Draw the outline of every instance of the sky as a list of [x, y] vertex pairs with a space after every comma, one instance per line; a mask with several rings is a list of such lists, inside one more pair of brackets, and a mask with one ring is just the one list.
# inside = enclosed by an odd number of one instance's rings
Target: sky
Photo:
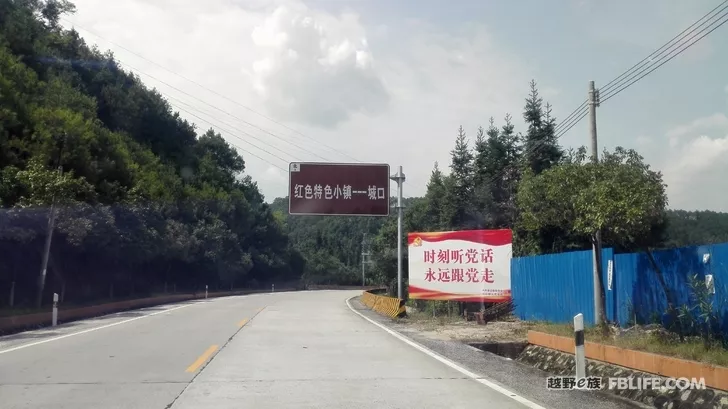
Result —
[[[722, 0], [653, 0], [600, 2], [596, 0], [307, 0], [119, 0], [115, 1], [75, 0], [77, 12], [61, 21], [68, 28], [73, 27], [90, 43], [112, 51], [123, 67], [140, 75], [145, 83], [161, 92], [182, 116], [196, 124], [201, 134], [212, 126], [242, 153], [250, 173], [268, 200], [287, 195], [289, 161], [389, 163], [393, 172], [401, 165], [406, 176], [404, 196], [422, 196], [435, 162], [446, 171], [459, 125], [471, 136], [492, 117], [498, 127], [509, 113], [518, 132], [525, 132], [522, 114], [531, 79], [536, 81], [543, 100], [550, 103], [558, 122], [573, 112], [587, 97], [588, 82], [593, 79], [604, 97], [610, 94], [606, 85], [717, 6]], [[653, 168], [663, 173], [671, 209], [728, 211], [728, 97], [728, 23], [653, 72], [603, 103], [597, 110], [599, 149], [635, 148]], [[565, 148], [590, 144], [587, 122], [584, 118], [559, 139]]]

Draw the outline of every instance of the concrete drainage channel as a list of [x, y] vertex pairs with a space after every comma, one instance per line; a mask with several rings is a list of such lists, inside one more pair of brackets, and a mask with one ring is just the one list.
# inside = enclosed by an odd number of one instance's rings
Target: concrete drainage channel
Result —
[[529, 344], [526, 342], [505, 342], [501, 343], [467, 343], [472, 347], [476, 348], [482, 351], [488, 352], [514, 360], [516, 360], [519, 356], [526, 348]]

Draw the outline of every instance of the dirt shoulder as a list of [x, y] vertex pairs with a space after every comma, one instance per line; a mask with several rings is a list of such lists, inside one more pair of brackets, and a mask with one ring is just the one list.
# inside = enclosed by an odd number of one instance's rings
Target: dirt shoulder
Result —
[[[514, 317], [505, 318], [480, 325], [473, 321], [465, 321], [461, 316], [440, 316], [434, 317], [430, 314], [408, 309], [408, 317], [398, 320], [398, 324], [425, 337], [435, 340], [469, 343], [526, 342], [528, 330], [533, 330], [568, 337], [573, 336], [573, 328], [569, 325], [527, 321], [521, 321]], [[647, 352], [722, 366], [728, 366], [728, 349], [716, 340], [708, 342], [696, 337], [687, 337], [681, 341], [676, 335], [668, 332], [655, 324], [626, 328], [611, 327], [606, 335], [596, 328], [589, 328], [585, 331], [587, 341], [612, 345], [623, 348]]]
[[418, 332], [428, 338], [438, 340], [449, 340], [463, 342], [525, 342], [528, 330], [533, 328], [535, 324], [531, 322], [521, 321], [515, 318], [510, 318], [489, 322], [485, 325], [480, 325], [473, 321], [466, 321], [460, 316], [450, 316], [434, 317], [426, 313], [408, 310], [408, 317], [398, 320], [398, 323]]

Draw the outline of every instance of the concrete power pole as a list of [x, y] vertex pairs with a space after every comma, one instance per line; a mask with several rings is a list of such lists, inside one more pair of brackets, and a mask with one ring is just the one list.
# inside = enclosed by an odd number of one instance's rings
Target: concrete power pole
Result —
[[[603, 307], [604, 305], [602, 278], [601, 259], [602, 246], [601, 239], [601, 231], [596, 231], [593, 240], [593, 280], [594, 302], [594, 321], [596, 325], [604, 324], [605, 318]], [[591, 141], [592, 162], [598, 163], [597, 125], [596, 122], [596, 109], [599, 105], [599, 91], [595, 89], [594, 81], [589, 81], [588, 95], [589, 115], [589, 126]]]

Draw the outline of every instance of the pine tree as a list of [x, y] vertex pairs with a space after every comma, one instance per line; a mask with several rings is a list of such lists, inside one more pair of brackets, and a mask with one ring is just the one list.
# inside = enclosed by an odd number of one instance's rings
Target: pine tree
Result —
[[[528, 126], [528, 130], [523, 142], [523, 151], [524, 173], [523, 178], [533, 177], [558, 164], [562, 159], [564, 155], [555, 135], [555, 120], [551, 114], [551, 107], [548, 103], [544, 108], [542, 99], [539, 95], [535, 81], [530, 82], [530, 94], [526, 101], [524, 112], [524, 119]], [[556, 244], [564, 240], [565, 232], [556, 228], [542, 229], [538, 231], [527, 231], [522, 228], [521, 220], [517, 218], [515, 235], [519, 243], [513, 252], [520, 255], [538, 253], [546, 253], [553, 252]]]
[[508, 190], [505, 182], [509, 169], [511, 165], [508, 160], [508, 147], [491, 117], [490, 125], [488, 131], [488, 150], [490, 154], [488, 162], [491, 190], [491, 195], [493, 202], [492, 210], [493, 220], [493, 228], [499, 228], [508, 227], [508, 218], [505, 212], [507, 203], [509, 199]]
[[535, 81], [532, 80], [530, 84], [530, 94], [526, 101], [526, 105], [524, 109], [524, 120], [528, 125], [528, 129], [524, 143], [524, 155], [525, 165], [536, 175], [553, 166], [561, 160], [563, 153], [557, 142], [554, 131], [555, 125], [555, 121], [551, 114], [551, 106], [547, 103], [545, 113], [542, 99], [539, 95]]
[[441, 230], [445, 227], [443, 223], [443, 215], [446, 197], [445, 177], [440, 170], [436, 161], [427, 186], [427, 191], [425, 196], [426, 202], [425, 226], [428, 230], [433, 231]]
[[521, 176], [520, 162], [522, 153], [519, 139], [519, 135], [515, 134], [510, 114], [506, 114], [503, 127], [501, 129], [499, 137], [505, 149], [506, 155], [503, 182], [503, 186], [506, 196], [503, 205], [503, 209], [505, 217], [504, 223], [504, 227], [512, 227], [516, 221], [517, 211], [515, 200], [517, 189]]
[[489, 154], [488, 140], [486, 137], [485, 130], [479, 126], [474, 147], [473, 188], [473, 193], [474, 213], [479, 228], [488, 228], [492, 227], [492, 203], [490, 173], [490, 169], [488, 168]]
[[450, 228], [457, 229], [470, 228], [473, 224], [472, 212], [473, 185], [472, 181], [473, 173], [473, 156], [469, 148], [465, 132], [462, 126], [459, 127], [455, 147], [451, 152], [451, 172], [449, 176], [446, 180], [447, 195], [445, 209], [445, 218]]

